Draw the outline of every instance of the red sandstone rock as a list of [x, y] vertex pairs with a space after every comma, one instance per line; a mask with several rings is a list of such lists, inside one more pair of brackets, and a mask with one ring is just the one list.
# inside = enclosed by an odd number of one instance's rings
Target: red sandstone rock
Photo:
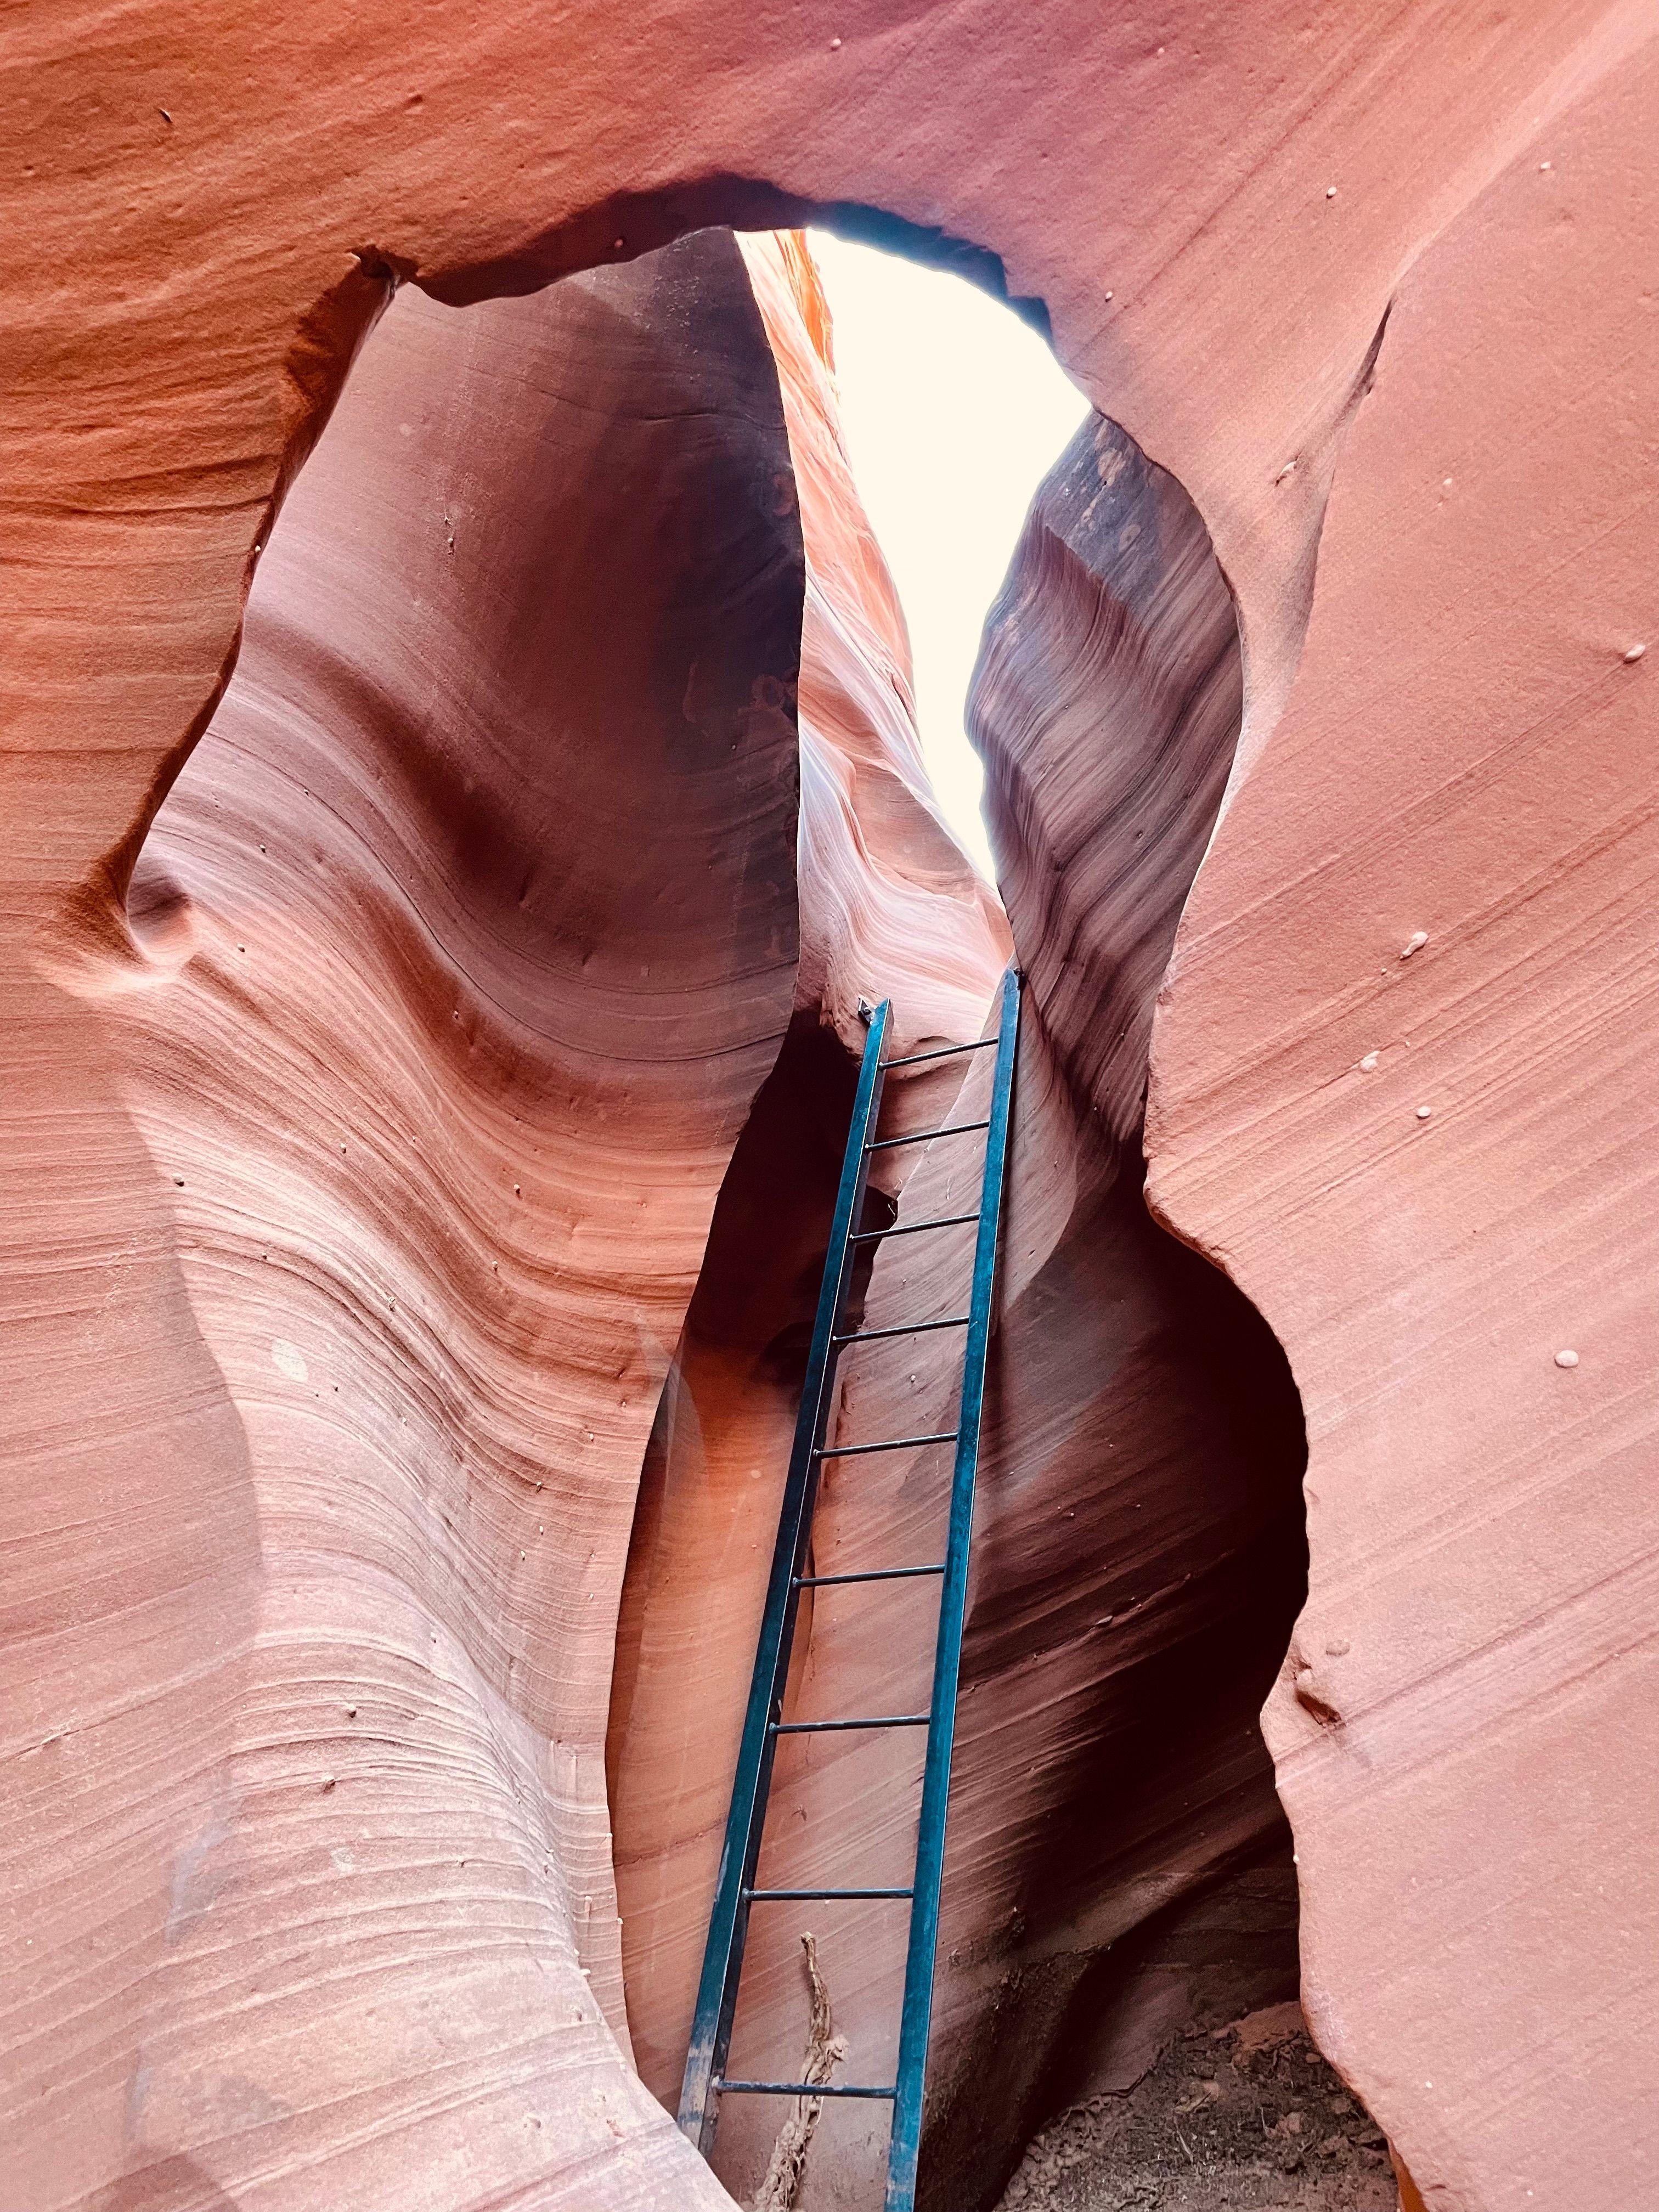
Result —
[[[799, 702], [802, 787], [800, 880], [802, 957], [797, 1004], [818, 1007], [854, 1054], [863, 1050], [858, 1000], [890, 999], [891, 1054], [979, 1036], [991, 995], [1013, 951], [1005, 915], [939, 817], [917, 741], [908, 631], [896, 592], [852, 481], [834, 396], [829, 311], [803, 240], [763, 234], [742, 244], [780, 373], [807, 556]], [[893, 1105], [919, 1087], [914, 1076], [895, 1083]]]
[[1430, 2206], [1618, 2208], [1653, 2194], [1659, 2131], [1644, 2047], [1659, 1893], [1648, 1834], [1658, 1705], [1652, 1620], [1655, 1124], [1651, 1082], [1654, 659], [1625, 655], [1659, 633], [1651, 441], [1659, 373], [1643, 261], [1658, 233], [1659, 56], [1619, 71], [1547, 130], [1404, 280], [1337, 478], [1305, 653], [1285, 722], [1227, 817], [1184, 923], [1155, 1039], [1152, 1192], [1161, 1211], [1224, 1261], [1285, 1341], [1308, 1410], [1310, 1596], [1266, 1719], [1300, 1854], [1306, 2005], [1315, 2033], [1394, 2139]]
[[[119, 2175], [113, 2203], [185, 2203], [178, 2159], [228, 2203], [495, 2203], [578, 2173], [582, 2205], [717, 2205], [723, 2196], [629, 2069], [602, 1759], [617, 1610], [638, 1471], [732, 1143], [781, 1036], [795, 978], [793, 687], [802, 577], [787, 441], [765, 337], [730, 235], [708, 233], [633, 267], [460, 313], [410, 295], [378, 330], [262, 565], [237, 678], [146, 843], [133, 889], [137, 957], [71, 971], [124, 1064], [123, 1097], [173, 1203], [159, 1346], [100, 1364], [108, 1434], [138, 1452], [122, 1486], [58, 1452], [39, 1462], [42, 1499], [82, 1524], [112, 1615], [77, 1643], [59, 1618], [28, 1686], [46, 1746], [14, 1736], [33, 1786], [7, 1808], [29, 1976], [14, 1975], [9, 2204], [80, 2203]], [[173, 1345], [192, 1349], [201, 1380], [146, 1434], [137, 1389]], [[17, 1595], [52, 1622], [42, 1570]]]
[[[121, 946], [126, 866], [226, 676], [254, 553], [396, 266], [461, 295], [636, 251], [696, 221], [777, 218], [782, 195], [872, 204], [999, 251], [1015, 290], [1042, 295], [1079, 380], [1194, 497], [1238, 601], [1245, 647], [1245, 754], [1177, 960], [1154, 1057], [1153, 1188], [1171, 1221], [1237, 1277], [1291, 1354], [1313, 1436], [1312, 1607], [1298, 1650], [1329, 1731], [1285, 1693], [1274, 1718], [1309, 1904], [1308, 2007], [1321, 2035], [1401, 2143], [1428, 2202], [1626, 2212], [1650, 2185], [1651, 2098], [1632, 2061], [1652, 2008], [1638, 1972], [1652, 1936], [1639, 1637], [1650, 1431], [1626, 1257], [1656, 1213], [1645, 1120], [1654, 1010], [1632, 983], [1653, 848], [1638, 791], [1657, 614], [1640, 528], [1653, 106], [1650, 12], [1637, 0], [1544, 0], [1515, 15], [1177, 8], [1163, 24], [1070, 7], [908, 10], [848, 0], [831, 41], [817, 20], [702, 0], [629, 19], [585, 4], [479, 24], [375, 9], [285, 18], [137, 9], [38, 18], [9, 48], [7, 518], [14, 714], [3, 851], [7, 1329], [20, 1798], [6, 1812], [9, 1896], [27, 1899], [8, 1954], [7, 2089], [33, 2115], [43, 2068], [74, 2117], [52, 2139], [77, 2164], [49, 2203], [119, 2167], [131, 2049], [39, 2041], [26, 1992], [44, 1952], [89, 1977], [53, 2017], [78, 2033], [160, 1926], [167, 1872], [200, 1831], [157, 1823], [125, 1740], [166, 1741], [199, 1809], [240, 1738], [235, 1691], [200, 1655], [248, 1642], [260, 1600], [247, 1441], [177, 1271], [175, 1193], [140, 1140], [110, 1001], [66, 994], [64, 942]], [[1372, 967], [1418, 995], [1448, 1085], [1403, 1164], [1388, 1130], [1390, 1037], [1358, 1030]], [[332, 2202], [410, 2202], [412, 2147], [393, 2137], [385, 2170]], [[1376, 1049], [1385, 1093], [1370, 1105], [1341, 1071]], [[76, 1715], [117, 1705], [94, 1769]], [[77, 1916], [95, 1896], [111, 1914], [93, 1965]], [[1282, 727], [1316, 576], [1308, 662]], [[188, 2153], [155, 2184], [189, 2200]]]

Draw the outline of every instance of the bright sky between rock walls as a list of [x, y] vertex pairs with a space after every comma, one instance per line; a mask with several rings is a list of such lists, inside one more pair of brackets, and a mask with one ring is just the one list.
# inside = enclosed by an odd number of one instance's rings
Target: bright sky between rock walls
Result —
[[921, 744], [942, 811], [975, 862], [988, 877], [993, 866], [981, 810], [984, 775], [963, 729], [965, 699], [985, 618], [1002, 581], [1032, 495], [1088, 410], [1042, 338], [996, 300], [965, 281], [815, 230], [809, 236], [831, 311], [842, 423], [855, 482], [898, 588], [912, 641]]

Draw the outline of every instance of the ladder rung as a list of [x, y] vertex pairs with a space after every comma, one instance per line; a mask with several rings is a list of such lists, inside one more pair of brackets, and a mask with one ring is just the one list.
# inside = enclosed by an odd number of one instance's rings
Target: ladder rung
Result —
[[834, 1456], [860, 1455], [957, 1440], [957, 1431], [915, 1436], [877, 1443], [832, 1448], [816, 1448], [814, 1455], [820, 1459]]
[[929, 1725], [931, 1715], [921, 1713], [817, 1721], [769, 1723], [774, 1734], [815, 1732], [888, 1727], [925, 1726]]
[[848, 1238], [849, 1243], [873, 1241], [890, 1236], [914, 1233], [980, 1220], [980, 1214], [975, 1212], [951, 1217], [942, 1217], [915, 1223], [896, 1224], [876, 1231], [859, 1232]]
[[894, 2087], [808, 2083], [795, 2081], [735, 2081], [720, 2078], [711, 2082], [710, 2088], [719, 2094], [786, 2094], [811, 2097], [833, 2096], [892, 2099], [896, 2094]]
[[744, 1891], [743, 1894], [751, 1901], [798, 1901], [910, 1899], [914, 1897], [913, 1887], [883, 1887], [800, 1888], [753, 1888]]
[[999, 1040], [995, 1037], [988, 1037], [973, 1042], [935, 1049], [896, 1058], [882, 1063], [884, 1068], [900, 1066], [992, 1048]]
[[851, 1333], [834, 1337], [831, 1340], [837, 1346], [861, 1341], [895, 1338], [913, 1334], [968, 1325], [973, 1318], [969, 1314], [946, 1318]]
[[865, 1583], [890, 1579], [938, 1575], [945, 1571], [944, 1563], [793, 1578], [797, 1588], [810, 1588], [837, 1584]]
[[[892, 1042], [890, 1001], [870, 1009], [813, 1326], [733, 1780], [678, 2114], [679, 2126], [706, 2159], [713, 2148], [724, 2093], [793, 2099], [797, 2112], [841, 2096], [886, 2100], [892, 2115], [884, 2197], [891, 2212], [914, 2212], [937, 1951], [952, 1740], [958, 1708], [969, 1545], [1019, 1031], [1021, 972], [1012, 966], [1005, 975], [994, 1035], [884, 1058]], [[890, 2083], [836, 2080], [836, 2066], [801, 2062], [799, 2071], [830, 2079], [727, 2078], [726, 2069], [754, 1905], [775, 1900], [797, 1904], [793, 1925], [810, 1925], [823, 1903], [841, 1900], [904, 1903], [906, 1933], [902, 2009]], [[922, 1784], [908, 1889], [872, 1885], [772, 1890], [759, 1887], [777, 1744], [783, 1735], [913, 1729]], [[929, 1710], [786, 1721], [793, 1653], [804, 1588], [928, 1576], [938, 1581], [939, 1601], [931, 1686], [912, 1686]], [[821, 1575], [798, 1571], [813, 1565], [813, 1521], [828, 1459], [950, 1444], [953, 1463], [947, 1543], [939, 1543], [940, 1561]], [[960, 1401], [954, 1431], [831, 1446], [823, 1437], [878, 1421], [833, 1420], [839, 1348], [867, 1338], [902, 1338], [942, 1328], [963, 1332]], [[845, 1313], [844, 1301], [869, 1271], [855, 1248], [900, 1236], [973, 1225], [972, 1296], [963, 1314], [878, 1328]], [[865, 1206], [873, 1152], [897, 1140], [918, 1145], [978, 1130], [985, 1135], [981, 1188], [957, 1194], [957, 1213], [921, 1218], [922, 1206]], [[934, 1110], [969, 1115], [899, 1139], [875, 1136], [884, 1072], [993, 1050], [995, 1073], [982, 1089]], [[878, 1698], [857, 1694], [820, 1701], [873, 1706]], [[969, 1251], [965, 1238], [951, 1249], [959, 1263]]]
[[964, 1124], [943, 1126], [932, 1130], [875, 1141], [866, 1147], [868, 1152], [916, 1144], [958, 1133], [963, 1133], [989, 1128], [988, 1117]]

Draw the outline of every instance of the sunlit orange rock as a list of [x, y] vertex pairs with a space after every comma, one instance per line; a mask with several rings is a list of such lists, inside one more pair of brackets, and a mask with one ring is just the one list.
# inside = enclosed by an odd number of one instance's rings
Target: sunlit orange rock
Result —
[[[800, 869], [802, 958], [797, 1003], [818, 1007], [854, 1054], [863, 1049], [858, 999], [890, 999], [890, 1054], [979, 1035], [991, 994], [1013, 949], [1004, 913], [939, 816], [917, 738], [908, 640], [902, 608], [853, 482], [837, 416], [829, 314], [805, 241], [797, 235], [763, 234], [741, 241], [779, 370], [795, 471], [807, 561], [799, 698], [802, 793]], [[894, 1091], [918, 1090], [915, 1075], [894, 1081]]]

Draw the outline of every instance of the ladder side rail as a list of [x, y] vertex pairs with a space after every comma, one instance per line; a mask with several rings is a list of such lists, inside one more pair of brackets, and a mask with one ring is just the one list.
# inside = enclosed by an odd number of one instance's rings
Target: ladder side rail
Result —
[[820, 1465], [817, 1449], [826, 1425], [840, 1348], [836, 1341], [856, 1248], [852, 1233], [861, 1214], [870, 1162], [866, 1144], [879, 1108], [884, 1075], [881, 1054], [890, 1003], [884, 1000], [870, 1017], [783, 1498], [681, 2092], [677, 2124], [706, 2155], [712, 2147], [718, 2113], [717, 2081], [724, 2067], [734, 2015], [748, 1918], [748, 1899], [759, 1854], [775, 1745], [771, 1723], [787, 1679], [799, 1601], [796, 1581], [811, 1523]]
[[981, 1425], [1018, 1030], [1021, 975], [1011, 967], [1004, 985], [987, 1142], [963, 1370], [915, 1862], [884, 2212], [914, 2212], [939, 1913], [939, 1901]]

